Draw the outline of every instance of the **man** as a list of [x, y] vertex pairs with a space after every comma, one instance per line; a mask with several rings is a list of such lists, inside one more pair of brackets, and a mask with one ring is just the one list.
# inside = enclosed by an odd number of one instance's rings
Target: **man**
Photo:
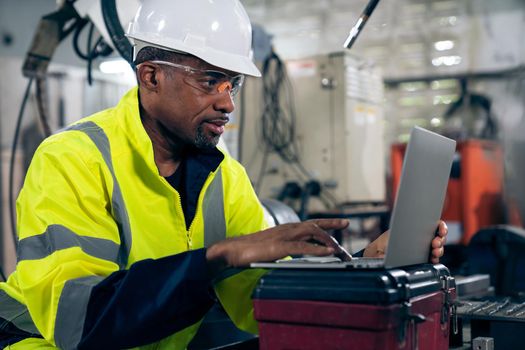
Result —
[[[128, 92], [117, 106], [84, 119], [44, 141], [35, 154], [17, 203], [19, 243], [17, 270], [0, 287], [1, 341], [13, 349], [32, 348], [155, 348], [184, 349], [196, 332], [200, 321], [214, 301], [214, 292], [237, 326], [256, 332], [249, 295], [264, 271], [248, 270], [219, 281], [212, 280], [223, 268], [248, 266], [250, 262], [273, 260], [294, 254], [330, 255], [343, 252], [324, 230], [346, 228], [347, 220], [319, 220], [267, 228], [262, 208], [241, 165], [215, 147], [234, 108], [232, 97], [238, 90], [243, 80], [242, 74], [260, 75], [250, 58], [251, 30], [249, 20], [238, 0], [210, 1], [206, 0], [170, 1], [151, 0], [145, 2], [137, 14], [129, 33], [135, 44], [135, 59], [138, 87]], [[441, 223], [438, 237], [432, 242], [434, 263], [441, 257], [446, 227]], [[379, 256], [388, 237], [384, 234], [367, 248], [364, 255]]]

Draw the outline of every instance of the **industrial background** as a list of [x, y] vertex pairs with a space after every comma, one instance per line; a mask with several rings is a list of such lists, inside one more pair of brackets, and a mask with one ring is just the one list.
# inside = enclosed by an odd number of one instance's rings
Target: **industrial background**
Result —
[[[449, 227], [448, 249], [443, 261], [456, 274], [480, 272], [469, 268], [467, 249], [472, 238], [481, 230], [498, 225], [508, 225], [522, 229], [525, 217], [525, 3], [521, 0], [387, 0], [381, 1], [350, 51], [343, 48], [344, 40], [367, 4], [366, 0], [241, 0], [254, 24], [254, 58], [263, 73], [262, 79], [248, 78], [236, 100], [237, 106], [223, 139], [230, 153], [244, 165], [259, 197], [279, 200], [293, 209], [301, 219], [321, 217], [350, 217], [350, 229], [335, 234], [351, 252], [360, 249], [386, 228], [400, 174], [405, 146], [413, 126], [418, 125], [455, 139], [459, 142], [442, 215]], [[10, 209], [23, 182], [24, 175], [32, 155], [45, 133], [42, 117], [42, 107], [51, 133], [91, 113], [113, 106], [135, 82], [133, 71], [116, 53], [94, 59], [88, 64], [78, 56], [71, 37], [62, 41], [53, 56], [45, 82], [44, 108], [38, 103], [35, 89], [30, 90], [14, 154], [14, 137], [27, 80], [22, 74], [22, 66], [42, 16], [57, 10], [57, 0], [0, 0], [0, 135], [1, 159], [0, 264], [7, 275], [17, 266]], [[85, 29], [76, 38], [84, 51], [89, 35]], [[523, 271], [524, 265], [515, 265], [513, 271]]]

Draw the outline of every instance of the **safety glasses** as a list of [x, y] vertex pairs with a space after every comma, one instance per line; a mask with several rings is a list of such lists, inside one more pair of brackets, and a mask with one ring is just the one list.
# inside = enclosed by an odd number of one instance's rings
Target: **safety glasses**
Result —
[[244, 81], [244, 75], [240, 74], [234, 76], [230, 76], [222, 72], [213, 70], [203, 70], [194, 68], [186, 65], [182, 65], [166, 61], [156, 60], [155, 60], [149, 62], [167, 66], [182, 70], [186, 73], [186, 77], [183, 79], [185, 83], [210, 95], [221, 93], [227, 90], [231, 96], [235, 96], [238, 92]]

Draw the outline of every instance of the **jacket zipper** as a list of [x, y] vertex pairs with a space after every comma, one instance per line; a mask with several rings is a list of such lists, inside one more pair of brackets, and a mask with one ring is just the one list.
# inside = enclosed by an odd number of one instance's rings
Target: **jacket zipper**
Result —
[[[185, 217], [184, 212], [182, 208], [181, 197], [177, 190], [176, 190], [172, 188], [175, 194], [176, 200], [176, 207], [178, 212], [182, 215], [183, 222], [185, 225]], [[186, 239], [187, 249], [191, 250], [192, 245], [192, 241], [190, 233], [190, 229], [186, 230], [185, 229], [187, 241]], [[190, 224], [190, 228], [191, 230], [191, 226]]]
[[[197, 216], [198, 216], [199, 210], [203, 216], [204, 214], [202, 211], [202, 202], [204, 198], [206, 192], [208, 188], [211, 183], [211, 179], [215, 176], [216, 172], [210, 172], [210, 173], [204, 183], [198, 198], [196, 210], [195, 214], [191, 223], [187, 231], [188, 245], [188, 249], [192, 249], [193, 245], [192, 238], [193, 234], [192, 233], [192, 229]], [[179, 204], [182, 211], [182, 206], [180, 200], [180, 194], [179, 196]], [[204, 238], [205, 232], [203, 232], [203, 246], [204, 244]], [[206, 191], [203, 190], [206, 189]]]
[[[197, 204], [197, 209], [188, 229], [186, 230], [187, 246], [187, 250], [192, 250], [193, 246], [192, 234], [192, 230], [195, 221], [199, 211], [199, 209], [202, 213], [202, 207], [201, 209], [203, 198], [205, 194], [204, 188], [208, 189], [210, 182], [211, 184], [210, 178], [213, 178], [217, 172], [210, 172], [200, 192]], [[186, 219], [182, 208], [181, 197], [178, 191], [176, 190], [164, 179], [166, 183], [174, 192], [176, 196], [176, 205], [178, 212], [182, 214], [184, 224]], [[204, 236], [203, 239], [204, 241]]]

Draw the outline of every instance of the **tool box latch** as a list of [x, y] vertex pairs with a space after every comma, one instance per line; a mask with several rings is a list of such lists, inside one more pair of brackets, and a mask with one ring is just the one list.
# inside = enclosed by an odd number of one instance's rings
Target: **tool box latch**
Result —
[[419, 347], [417, 343], [418, 339], [417, 325], [426, 321], [426, 317], [421, 314], [415, 314], [411, 313], [411, 308], [412, 304], [408, 301], [404, 302], [401, 310], [402, 314], [401, 316], [402, 324], [400, 325], [398, 337], [399, 343], [404, 347], [406, 340], [407, 333], [411, 325], [413, 325], [412, 340], [412, 345], [415, 350]]
[[449, 317], [451, 317], [453, 333], [456, 334], [458, 333], [457, 310], [457, 305], [458, 303], [454, 300], [454, 296], [451, 292], [455, 285], [455, 280], [452, 276], [448, 276], [443, 279], [443, 283], [444, 301], [441, 312], [441, 319], [440, 321], [442, 325], [447, 324], [449, 320]]

